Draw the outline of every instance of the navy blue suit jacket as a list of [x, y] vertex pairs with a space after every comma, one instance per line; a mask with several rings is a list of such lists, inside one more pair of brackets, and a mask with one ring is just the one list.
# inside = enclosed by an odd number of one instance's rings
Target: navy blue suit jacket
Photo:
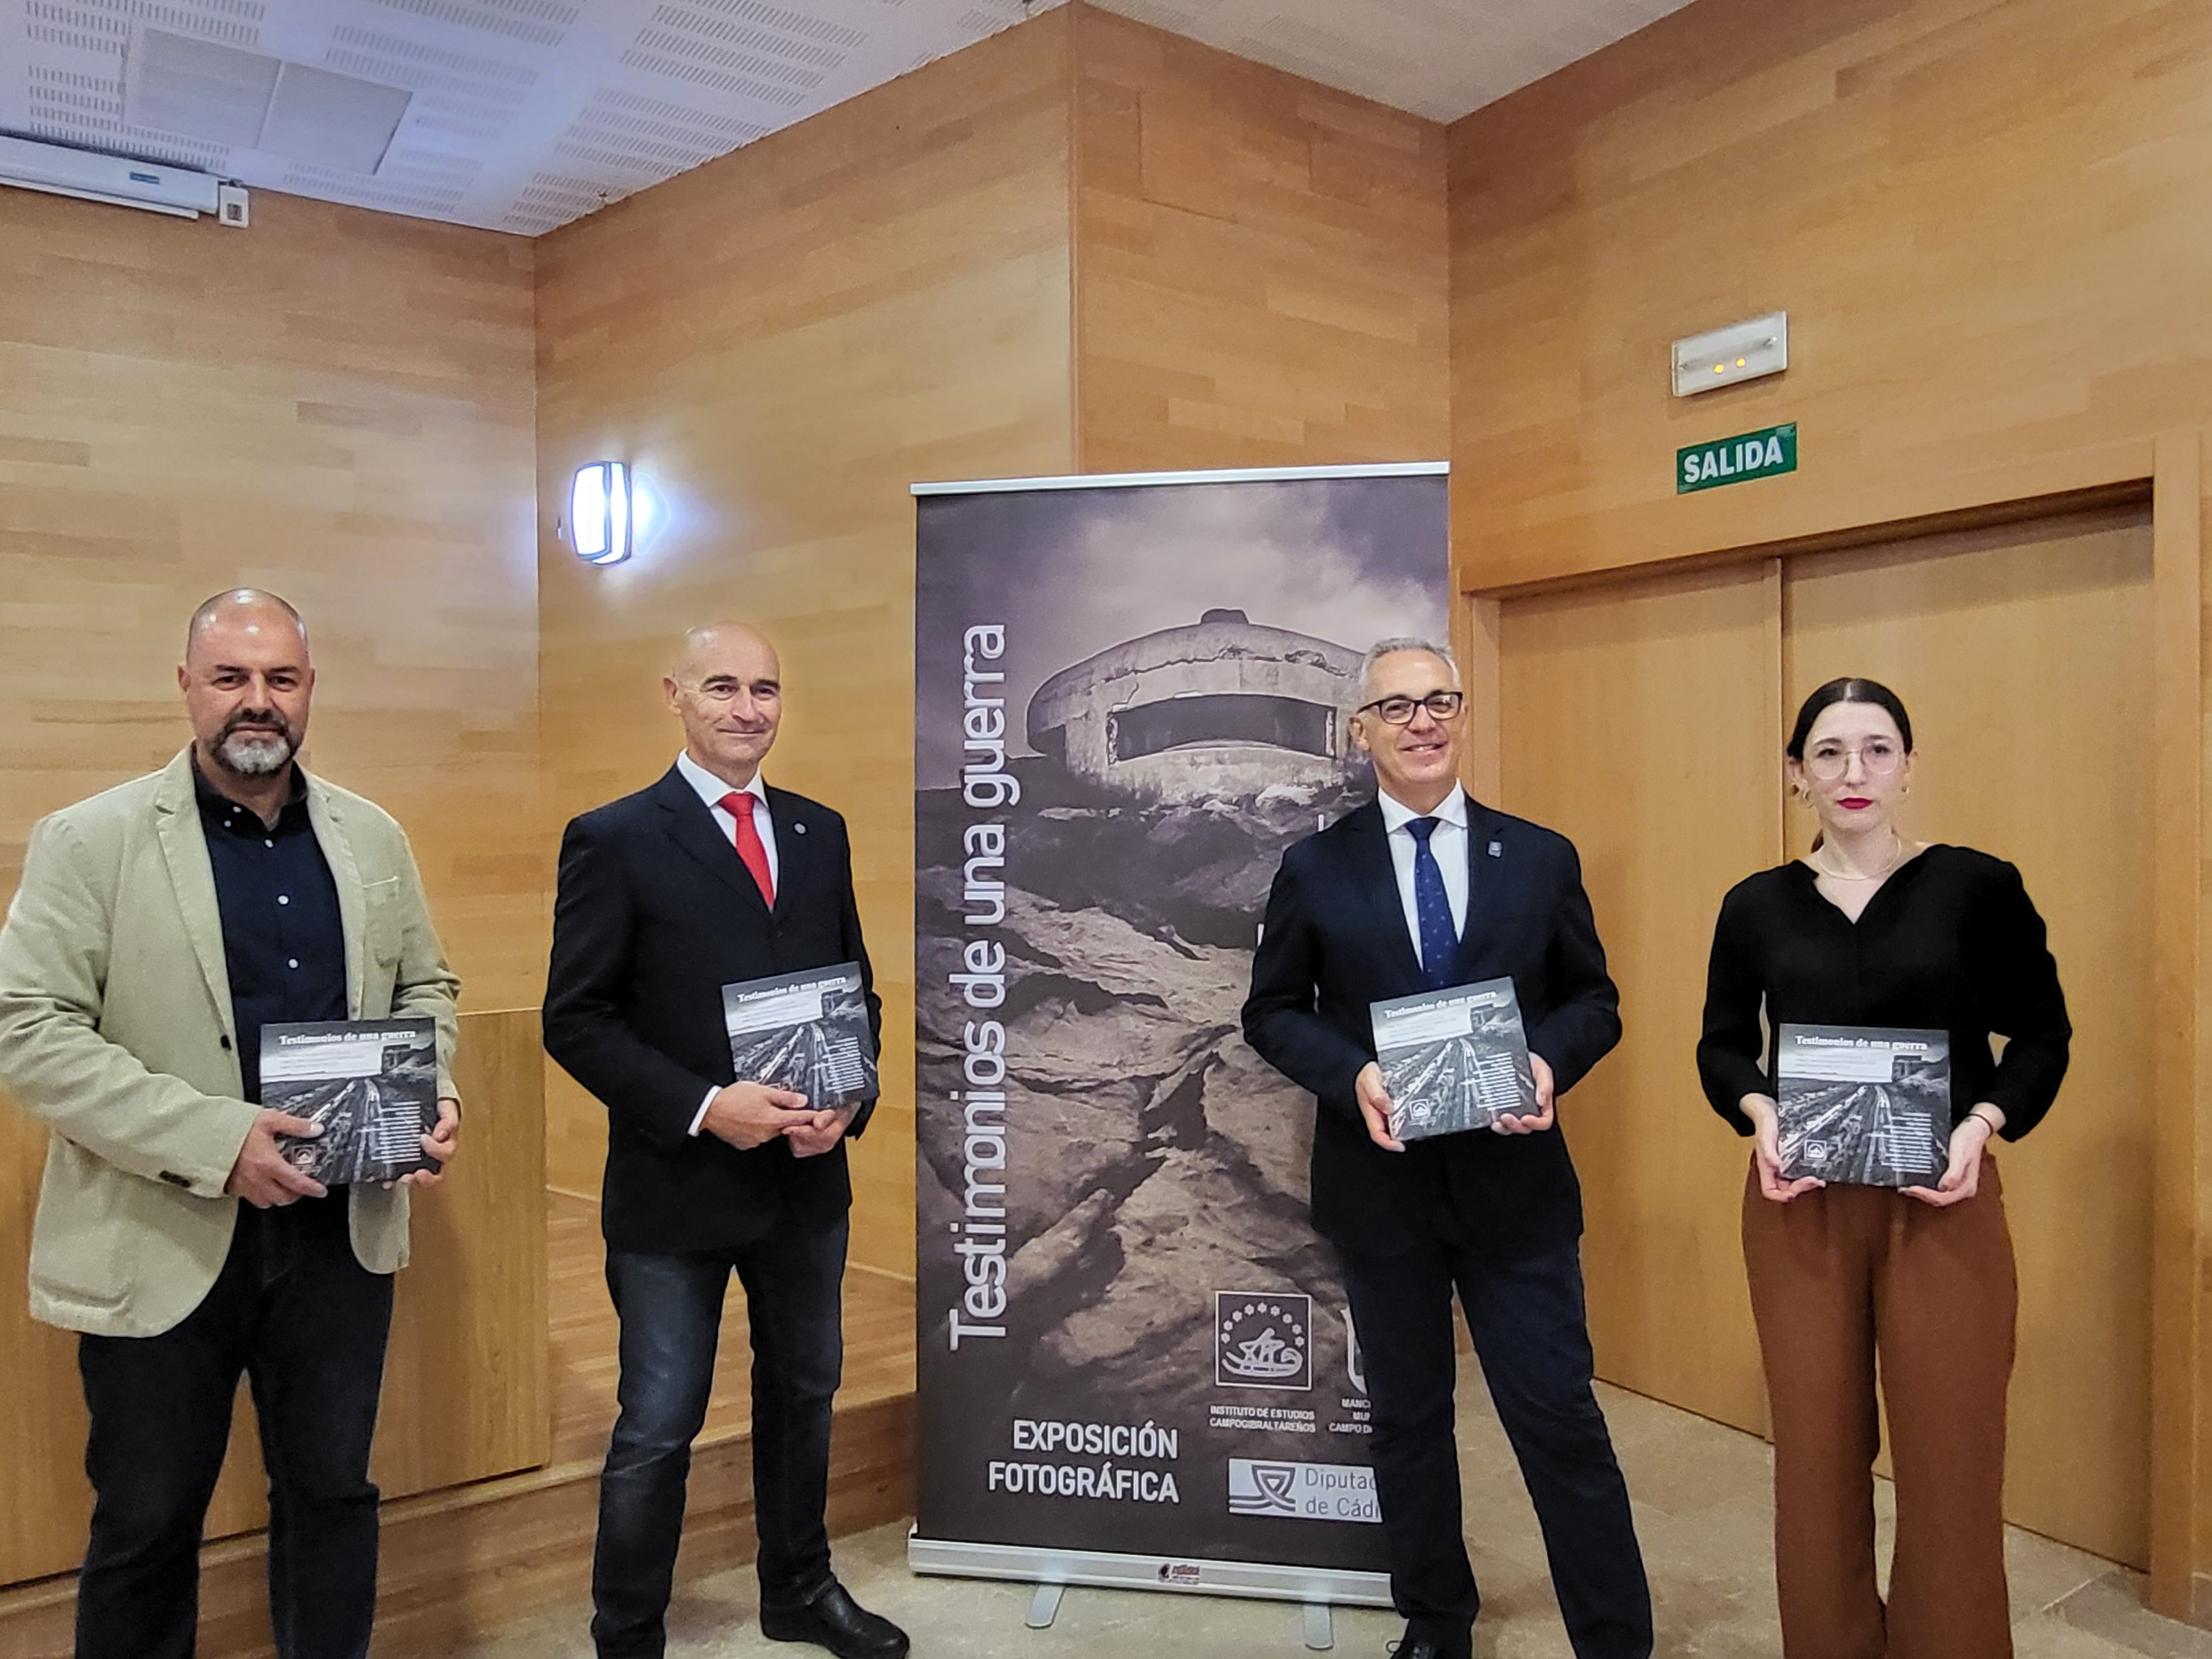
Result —
[[[1583, 1224], [1578, 1183], [1559, 1129], [1514, 1136], [1480, 1131], [1415, 1142], [1395, 1154], [1371, 1142], [1355, 1101], [1355, 1078], [1375, 1056], [1369, 1004], [1422, 991], [1420, 964], [1406, 923], [1381, 811], [1372, 801], [1287, 849], [1273, 884], [1242, 1023], [1248, 1040], [1265, 1059], [1316, 1097], [1310, 1195], [1315, 1227], [1342, 1249], [1366, 1255], [1393, 1255], [1442, 1233], [1499, 1257], [1534, 1254], [1576, 1239]], [[1571, 842], [1555, 832], [1468, 800], [1469, 896], [1453, 983], [1512, 977], [1531, 1050], [1550, 1064], [1562, 1097], [1620, 1040], [1618, 1003]]]
[[[846, 826], [839, 814], [799, 794], [767, 789], [779, 860], [773, 912], [710, 811], [675, 768], [650, 787], [575, 817], [567, 827], [561, 850], [543, 1034], [548, 1053], [608, 1109], [610, 1132], [603, 1194], [603, 1231], [613, 1249], [665, 1253], [726, 1248], [759, 1238], [775, 1223], [832, 1220], [849, 1206], [850, 1188], [843, 1145], [817, 1158], [794, 1159], [781, 1137], [747, 1152], [688, 1130], [709, 1089], [731, 1083], [734, 1073], [720, 995], [722, 985], [854, 961], [860, 966], [872, 1030], [880, 1041], [880, 1008], [857, 913]], [[860, 1134], [871, 1106], [863, 1106], [847, 1133]]]

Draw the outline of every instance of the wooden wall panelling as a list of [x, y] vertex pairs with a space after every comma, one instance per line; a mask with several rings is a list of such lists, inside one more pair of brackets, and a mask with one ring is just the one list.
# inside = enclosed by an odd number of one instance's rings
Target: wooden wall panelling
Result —
[[1502, 605], [1495, 597], [1462, 594], [1452, 610], [1453, 647], [1458, 657], [1467, 699], [1468, 722], [1462, 770], [1464, 786], [1479, 800], [1492, 804], [1502, 801]]
[[[1455, 124], [1450, 131], [1457, 544], [1464, 587], [1482, 587], [1793, 538], [2148, 475], [2131, 453], [2165, 429], [2198, 424], [2212, 393], [2212, 313], [2187, 297], [2212, 282], [2212, 222], [2201, 210], [2197, 161], [2212, 136], [2212, 11], [2151, 0], [1853, 0], [1816, 7], [1698, 0], [1647, 29]], [[1667, 348], [1673, 338], [1780, 307], [1790, 311], [1793, 367], [1783, 376], [1688, 399], [1670, 397]], [[1786, 477], [1676, 497], [1672, 468], [1678, 447], [1790, 420], [1799, 423], [1802, 471]]]
[[547, 1344], [547, 1236], [541, 1049], [535, 1008], [464, 1015], [455, 1080], [465, 1102], [464, 1156], [437, 1190], [413, 1195], [411, 1261], [401, 1279], [374, 1475], [388, 1496], [404, 1496], [543, 1464], [549, 1454], [551, 1415]]
[[[1057, 10], [551, 234], [538, 244], [543, 723], [552, 832], [571, 814], [653, 781], [682, 743], [658, 688], [672, 641], [684, 625], [733, 612], [763, 623], [782, 650], [787, 690], [785, 726], [767, 775], [842, 810], [852, 827], [859, 896], [886, 1013], [885, 1102], [854, 1153], [855, 1261], [912, 1273], [912, 498], [914, 481], [1071, 471], [1067, 15]], [[663, 523], [628, 566], [586, 568], [551, 533], [573, 467], [603, 454], [629, 460], [664, 502]], [[605, 1133], [602, 1111], [556, 1072], [551, 1080], [556, 1185], [595, 1194]]]
[[[414, 1195], [411, 1263], [400, 1275], [372, 1475], [390, 1499], [536, 1466], [546, 1460], [550, 1437], [543, 1127], [536, 1013], [528, 1010], [463, 1015], [455, 1079], [465, 1101], [462, 1153], [440, 1189]], [[73, 1335], [30, 1322], [20, 1292], [0, 1300], [0, 1346], [13, 1357], [0, 1437], [11, 1472], [9, 1504], [0, 1507], [0, 1586], [74, 1569], [81, 1559], [92, 1497], [82, 1471], [86, 1426]], [[265, 1524], [264, 1483], [250, 1406], [241, 1388], [228, 1458], [206, 1528], [211, 1539], [252, 1530]], [[9, 1106], [0, 1123], [9, 1188], [24, 1196], [6, 1207], [6, 1246], [21, 1274], [46, 1134], [34, 1121]]]
[[[1918, 757], [1903, 826], [1909, 836], [1977, 847], [2016, 863], [2049, 928], [2075, 1030], [2072, 1067], [2051, 1116], [2023, 1144], [1998, 1151], [2020, 1275], [2019, 1350], [2011, 1389], [2007, 1505], [2013, 1521], [2106, 1557], [2145, 1566], [2149, 1556], [2154, 1154], [2153, 549], [2148, 520], [2137, 509], [1793, 559], [1785, 568], [1786, 711], [1817, 685], [1841, 674], [1867, 674], [1896, 688], [1913, 715]], [[1789, 850], [1804, 851], [1811, 820], [1793, 813]]]
[[1076, 345], [1082, 466], [1089, 472], [1437, 459], [1450, 443], [1447, 377], [1448, 255], [1443, 127], [1080, 3], [1072, 12], [1076, 81]]
[[1771, 566], [1755, 562], [1561, 594], [1504, 598], [1498, 626], [1503, 806], [1566, 834], [1577, 846], [1601, 935], [1622, 996], [1623, 1042], [1564, 1101], [1559, 1119], [1581, 1172], [1588, 1223], [1583, 1248], [1591, 1331], [1601, 1376], [1754, 1432], [1765, 1427], [1764, 1387], [1741, 1264], [1739, 1215], [1749, 1150], [1712, 1114], [1699, 1089], [1693, 1053], [1701, 1019], [1705, 965], [1721, 897], [1740, 878], [1778, 860], [1780, 666], [1774, 629], [1780, 592]]
[[306, 613], [319, 675], [308, 763], [377, 800], [409, 827], [448, 950], [475, 1007], [535, 1003], [542, 975], [544, 866], [536, 758], [532, 245], [519, 238], [262, 193], [250, 233], [11, 190], [0, 196], [0, 684], [21, 714], [0, 737], [0, 894], [13, 890], [29, 824], [46, 811], [166, 762], [186, 739], [173, 680], [186, 617], [210, 592], [242, 581], [276, 588]]
[[0, 1455], [9, 1471], [8, 1503], [0, 1505], [0, 1585], [71, 1569], [81, 1558], [90, 1497], [82, 1470], [86, 1419], [77, 1370], [76, 1337], [30, 1321], [25, 1290], [34, 1206], [48, 1139], [45, 1127], [0, 1094], [0, 1174], [9, 1201], [0, 1205], [0, 1250], [9, 1267], [0, 1297], [0, 1352], [5, 1352], [8, 1386], [0, 1405]]
[[2167, 1616], [2212, 1622], [2212, 1575], [2201, 1571], [2208, 1536], [2205, 1449], [2212, 1381], [2203, 1376], [2206, 1279], [2200, 1267], [2212, 1222], [2203, 1182], [2212, 1163], [2206, 1143], [2212, 1132], [2201, 1105], [2205, 912], [2203, 887], [2204, 665], [2203, 659], [2203, 447], [2201, 432], [2162, 434], [2156, 445], [2153, 484], [2153, 964], [2152, 1043], [2154, 1176], [2150, 1436], [2156, 1450], [2150, 1478], [2150, 1601]]

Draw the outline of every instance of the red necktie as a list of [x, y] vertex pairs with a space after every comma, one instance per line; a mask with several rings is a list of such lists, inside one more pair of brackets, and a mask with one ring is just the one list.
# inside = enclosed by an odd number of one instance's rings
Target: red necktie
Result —
[[757, 828], [754, 814], [758, 798], [749, 792], [733, 792], [723, 797], [718, 805], [732, 815], [735, 822], [735, 847], [739, 858], [752, 876], [766, 903], [772, 908], [775, 899], [774, 884], [766, 851]]

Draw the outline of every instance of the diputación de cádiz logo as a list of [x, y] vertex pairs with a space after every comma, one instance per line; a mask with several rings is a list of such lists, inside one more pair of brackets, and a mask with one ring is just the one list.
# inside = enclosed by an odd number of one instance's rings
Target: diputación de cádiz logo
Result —
[[1295, 1492], [1298, 1474], [1297, 1465], [1239, 1459], [1231, 1461], [1227, 1506], [1233, 1515], [1297, 1515], [1299, 1511]]
[[1311, 1297], [1299, 1293], [1215, 1291], [1216, 1386], [1306, 1390], [1312, 1387]]

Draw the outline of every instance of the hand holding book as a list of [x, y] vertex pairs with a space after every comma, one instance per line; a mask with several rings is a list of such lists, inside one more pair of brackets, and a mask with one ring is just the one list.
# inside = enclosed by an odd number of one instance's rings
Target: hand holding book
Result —
[[1754, 1165], [1761, 1196], [1770, 1201], [1784, 1203], [1826, 1184], [1814, 1176], [1790, 1179], [1783, 1176], [1778, 1103], [1765, 1095], [1746, 1095], [1740, 1103], [1740, 1109], [1753, 1123], [1754, 1134]]
[[1904, 1193], [1933, 1207], [1943, 1207], [1969, 1200], [1978, 1193], [1983, 1150], [2004, 1122], [2005, 1114], [1993, 1103], [1978, 1103], [1954, 1128], [1949, 1140], [1947, 1168], [1935, 1187], [1916, 1186], [1903, 1188]]
[[327, 1189], [284, 1154], [283, 1138], [314, 1138], [323, 1133], [320, 1123], [264, 1106], [258, 1113], [238, 1153], [224, 1188], [225, 1194], [263, 1209], [287, 1206], [302, 1197], [323, 1197]]
[[1504, 1134], [1525, 1134], [1551, 1128], [1555, 1121], [1555, 1093], [1553, 1075], [1547, 1060], [1532, 1050], [1527, 1055], [1534, 1087], [1535, 1111], [1522, 1115], [1503, 1114], [1490, 1126], [1493, 1133]]
[[1354, 1088], [1355, 1099], [1371, 1141], [1387, 1152], [1403, 1152], [1404, 1144], [1391, 1134], [1389, 1125], [1393, 1109], [1391, 1101], [1385, 1089], [1379, 1064], [1371, 1060], [1356, 1075]]
[[457, 1147], [459, 1117], [459, 1102], [442, 1095], [435, 1100], [435, 1124], [419, 1138], [426, 1165], [400, 1176], [397, 1182], [386, 1182], [387, 1187], [394, 1184], [425, 1188], [438, 1184], [443, 1179], [447, 1166]]
[[814, 1112], [809, 1123], [789, 1127], [784, 1133], [794, 1158], [804, 1158], [820, 1156], [832, 1150], [842, 1139], [854, 1117], [857, 1108], [846, 1107]]
[[712, 1097], [699, 1129], [743, 1152], [756, 1149], [797, 1128], [812, 1126], [819, 1115], [809, 1109], [805, 1096], [795, 1090], [743, 1079], [723, 1087]]

